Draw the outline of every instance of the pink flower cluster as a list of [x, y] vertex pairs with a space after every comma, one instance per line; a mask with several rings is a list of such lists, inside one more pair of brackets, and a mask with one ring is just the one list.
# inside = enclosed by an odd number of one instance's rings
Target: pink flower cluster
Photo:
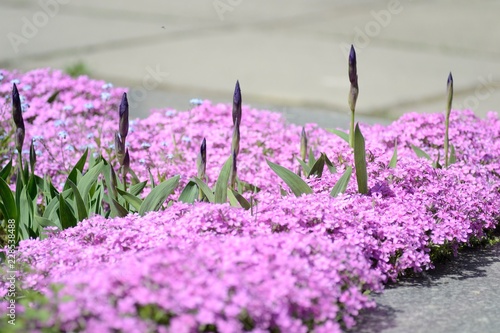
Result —
[[[360, 310], [374, 305], [363, 291], [380, 291], [384, 282], [410, 270], [418, 272], [432, 267], [430, 252], [437, 246], [457, 247], [483, 235], [485, 230], [495, 228], [499, 219], [500, 157], [500, 121], [494, 113], [481, 121], [469, 111], [452, 111], [450, 140], [457, 150], [457, 162], [446, 169], [433, 169], [429, 161], [417, 158], [410, 145], [416, 145], [434, 157], [443, 156], [444, 116], [440, 114], [407, 114], [389, 126], [360, 126], [366, 139], [370, 195], [358, 195], [354, 174], [345, 193], [333, 199], [329, 193], [347, 166], [353, 166], [352, 150], [345, 141], [312, 123], [305, 127], [316, 158], [324, 151], [339, 172], [306, 180], [315, 193], [301, 197], [281, 196], [280, 187], [288, 188], [267, 165], [266, 159], [296, 171], [301, 128], [284, 121], [279, 114], [244, 107], [240, 130], [241, 136], [238, 177], [263, 189], [254, 196], [256, 205], [250, 212], [225, 205], [176, 203], [164, 211], [149, 214], [142, 218], [135, 215], [109, 220], [96, 216], [82, 222], [77, 227], [53, 234], [47, 239], [22, 241], [19, 247], [20, 260], [30, 265], [33, 270], [22, 274], [22, 287], [42, 291], [52, 300], [47, 304], [32, 304], [36, 307], [51, 309], [53, 316], [49, 322], [32, 324], [37, 328], [60, 324], [63, 331], [110, 332], [196, 332], [200, 330], [224, 332], [310, 332], [338, 332], [354, 325], [354, 319]], [[5, 133], [9, 133], [11, 115], [8, 95], [13, 81], [18, 84], [24, 103], [27, 140], [34, 137], [38, 156], [37, 173], [50, 175], [61, 187], [66, 173], [88, 146], [93, 153], [113, 158], [114, 131], [118, 130], [118, 105], [122, 90], [84, 77], [72, 79], [58, 71], [40, 70], [22, 74], [0, 70], [0, 117]], [[207, 173], [213, 186], [224, 161], [229, 157], [231, 141], [231, 106], [204, 102], [185, 112], [158, 109], [147, 118], [131, 121], [128, 139], [132, 167], [142, 180], [148, 179], [148, 167], [156, 178], [180, 174], [183, 185], [196, 173], [195, 159], [202, 139], [207, 138]], [[398, 148], [397, 168], [387, 168], [396, 144]], [[57, 296], [49, 286], [53, 284], [64, 285]], [[56, 91], [61, 91], [51, 105], [46, 100]], [[0, 295], [4, 295], [8, 285], [1, 281]], [[11, 156], [0, 156], [4, 165]], [[0, 314], [7, 309], [2, 303]], [[182, 187], [171, 198], [176, 199]], [[61, 296], [71, 296], [63, 302]]]

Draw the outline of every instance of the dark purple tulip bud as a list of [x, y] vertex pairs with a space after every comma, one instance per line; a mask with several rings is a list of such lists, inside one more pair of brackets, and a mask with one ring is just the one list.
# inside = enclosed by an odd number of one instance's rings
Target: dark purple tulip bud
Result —
[[349, 105], [352, 112], [354, 112], [357, 99], [359, 91], [358, 82], [357, 70], [356, 55], [353, 45], [352, 44], [349, 56], [349, 67], [348, 65], [349, 79], [351, 84], [350, 88], [349, 99]]
[[236, 183], [237, 171], [237, 155], [236, 151], [233, 150], [232, 155], [232, 167], [230, 175], [231, 183], [231, 188], [234, 189]]
[[197, 158], [197, 174], [198, 178], [203, 180], [205, 178], [206, 174], [206, 139], [204, 138], [200, 147], [200, 152]]
[[123, 164], [123, 160], [125, 153], [125, 145], [123, 141], [122, 141], [118, 132], [115, 132], [115, 147], [116, 155], [120, 164], [122, 165]]
[[451, 111], [453, 96], [453, 79], [451, 71], [450, 73], [447, 82], [447, 113], [449, 114]]
[[30, 148], [30, 164], [32, 172], [34, 172], [34, 167], [36, 163], [36, 154], [34, 146], [34, 141], [32, 138]]
[[12, 92], [12, 105], [13, 119], [15, 124], [17, 128], [20, 128], [25, 129], [22, 113], [21, 103], [19, 93], [16, 85], [14, 82]]
[[121, 103], [119, 109], [119, 114], [120, 118], [119, 123], [119, 132], [122, 140], [125, 142], [127, 134], [128, 134], [129, 122], [129, 107], [128, 103], [127, 94], [123, 92]]
[[[237, 155], [239, 154], [240, 144], [240, 133], [239, 126], [237, 125], [233, 127], [233, 133], [232, 140], [231, 151], [236, 152], [236, 156]], [[236, 118], [236, 123], [240, 122], [239, 121], [239, 118]]]
[[240, 88], [239, 81], [237, 81], [236, 84], [233, 97], [233, 107], [232, 111], [233, 125], [233, 127], [236, 123], [239, 128], [239, 126], [241, 121], [242, 111], [241, 107], [242, 103], [241, 92]]
[[300, 155], [302, 160], [305, 161], [307, 153], [307, 149], [308, 141], [304, 126], [302, 129], [300, 140]]

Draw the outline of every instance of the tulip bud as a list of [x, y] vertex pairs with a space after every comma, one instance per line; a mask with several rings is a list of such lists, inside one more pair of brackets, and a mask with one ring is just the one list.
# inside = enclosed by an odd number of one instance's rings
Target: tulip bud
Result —
[[357, 67], [356, 56], [356, 52], [352, 44], [350, 51], [348, 65], [349, 79], [351, 84], [350, 88], [349, 99], [348, 98], [350, 108], [352, 112], [354, 112], [357, 99], [359, 91], [358, 84]]
[[198, 154], [197, 161], [197, 174], [198, 178], [203, 180], [206, 176], [206, 139], [204, 138], [200, 147], [200, 153]]
[[20, 128], [25, 129], [22, 113], [20, 98], [18, 90], [16, 85], [14, 82], [13, 86], [12, 95], [12, 105], [13, 119], [15, 124], [17, 128]]
[[305, 161], [307, 153], [307, 146], [308, 142], [304, 126], [302, 129], [300, 140], [300, 155], [302, 160]]
[[450, 114], [452, 106], [453, 94], [453, 79], [451, 71], [450, 73], [447, 82], [447, 114]]
[[32, 139], [30, 147], [30, 165], [32, 173], [34, 173], [34, 169], [36, 162], [36, 154], [34, 146], [34, 140]]
[[235, 87], [233, 98], [233, 107], [232, 111], [233, 125], [233, 127], [236, 123], [238, 128], [239, 126], [241, 121], [242, 111], [241, 107], [242, 103], [241, 92], [240, 88], [239, 81], [237, 81]]
[[119, 132], [122, 140], [125, 142], [127, 134], [128, 134], [129, 122], [129, 107], [126, 93], [123, 93], [121, 103], [119, 109], [119, 118], [120, 116], [119, 125]]

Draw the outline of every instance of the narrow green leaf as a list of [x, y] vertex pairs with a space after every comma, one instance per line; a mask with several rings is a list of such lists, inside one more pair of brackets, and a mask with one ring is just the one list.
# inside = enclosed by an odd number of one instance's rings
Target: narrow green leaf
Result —
[[436, 160], [433, 162], [432, 163], [433, 168], [440, 169], [442, 169], [442, 165], [440, 163], [440, 153], [438, 150], [438, 154]]
[[118, 193], [123, 197], [126, 202], [127, 202], [138, 211], [139, 211], [141, 205], [143, 201], [141, 199], [136, 196], [122, 190], [121, 189], [117, 189]]
[[349, 143], [349, 134], [346, 133], [340, 130], [334, 129], [328, 129], [326, 130], [334, 134], [335, 134], [348, 143]]
[[298, 162], [299, 162], [306, 177], [308, 177], [311, 169], [312, 168], [308, 166], [310, 165], [308, 165], [302, 160], [297, 157], [296, 158]]
[[232, 157], [229, 157], [223, 166], [221, 170], [215, 186], [215, 203], [226, 203], [227, 199], [228, 182], [230, 175], [232, 167]]
[[62, 194], [59, 197], [59, 218], [63, 230], [73, 227], [77, 225], [77, 220], [71, 208], [68, 204], [64, 198]]
[[325, 163], [327, 166], [331, 174], [333, 174], [337, 173], [337, 170], [335, 166], [327, 156], [328, 155], [324, 154], [325, 159]]
[[272, 170], [286, 183], [297, 197], [303, 194], [310, 194], [314, 192], [312, 190], [301, 178], [291, 171], [277, 164], [273, 163], [266, 159], [267, 163]]
[[209, 202], [213, 203], [215, 202], [215, 198], [214, 194], [210, 188], [200, 179], [196, 177], [193, 177], [191, 180], [195, 182], [200, 189], [201, 189], [203, 193], [207, 198]]
[[413, 145], [411, 145], [412, 148], [418, 157], [422, 158], [426, 158], [427, 160], [431, 160], [430, 156], [424, 151], [418, 147]]
[[99, 176], [104, 168], [104, 162], [102, 161], [96, 165], [88, 170], [83, 176], [77, 185], [78, 189], [84, 200], [85, 206], [88, 206], [89, 194], [91, 188], [96, 182]]
[[[72, 169], [69, 174], [67, 178], [67, 180], [71, 180], [74, 184], [78, 184], [78, 180], [77, 175], [78, 177], [78, 171], [80, 171], [80, 173], [83, 173], [83, 169], [85, 165], [88, 155], [88, 149], [86, 149], [84, 153]], [[69, 186], [66, 181], [65, 185], [63, 189], [64, 190], [70, 189], [69, 188]]]
[[325, 161], [325, 155], [322, 153], [321, 155], [311, 168], [309, 173], [307, 177], [309, 178], [312, 175], [317, 175], [317, 177], [321, 177], [324, 169]]
[[330, 195], [334, 197], [338, 196], [340, 193], [344, 193], [346, 190], [352, 174], [352, 167], [350, 166], [346, 168], [346, 169], [342, 176], [339, 179], [333, 188]]
[[456, 163], [456, 153], [454, 145], [450, 145], [450, 150], [449, 165]]
[[115, 200], [116, 199], [111, 198], [111, 206], [110, 204], [111, 212], [111, 216], [112, 218], [117, 217], [124, 217], [128, 215], [128, 211]]
[[311, 168], [316, 162], [316, 160], [314, 156], [312, 148], [310, 148], [309, 153], [308, 162], [308, 164]]
[[143, 190], [145, 187], [147, 183], [147, 181], [142, 181], [144, 182], [139, 182], [131, 186], [129, 190], [129, 193], [134, 196], [138, 196]]
[[12, 158], [7, 165], [0, 171], [0, 178], [4, 180], [5, 181], [7, 181], [7, 179], [10, 175], [12, 170]]
[[229, 189], [231, 190], [228, 192], [229, 199], [230, 197], [230, 203], [232, 198], [233, 198], [238, 202], [238, 206], [240, 206], [246, 210], [249, 210], [251, 206], [249, 202], [240, 194], [234, 190], [233, 189]]
[[35, 215], [34, 218], [37, 224], [43, 227], [50, 227], [50, 226], [59, 228], [60, 230], [61, 228], [61, 226], [56, 223], [55, 222], [45, 218]]
[[28, 177], [27, 191], [29, 195], [30, 198], [34, 198], [36, 197], [38, 192], [36, 180], [34, 174], [30, 174], [29, 179]]
[[47, 99], [47, 103], [50, 104], [52, 104], [56, 99], [61, 91], [62, 90], [57, 90]]
[[390, 168], [396, 168], [397, 164], [398, 157], [397, 150], [397, 140], [395, 140], [395, 144], [393, 153], [392, 157], [388, 166]]
[[190, 181], [185, 187], [179, 197], [178, 201], [186, 203], [194, 203], [198, 195], [199, 191], [198, 187], [194, 181]]
[[149, 177], [150, 179], [150, 183], [151, 189], [154, 189], [156, 185], [155, 186], [155, 182], [152, 174], [150, 169], [148, 168]]
[[180, 177], [179, 175], [171, 178], [161, 183], [154, 188], [145, 199], [142, 203], [139, 211], [139, 215], [143, 216], [147, 212], [154, 211], [158, 211], [167, 198], [177, 187], [179, 182]]
[[33, 214], [33, 210], [32, 201], [29, 197], [27, 191], [27, 187], [24, 187], [21, 192], [19, 207], [20, 207], [19, 225], [21, 232], [21, 239], [28, 239], [30, 232], [32, 229], [31, 218]]
[[70, 180], [68, 180], [69, 185], [72, 189], [75, 201], [74, 202], [74, 208], [77, 212], [78, 216], [78, 221], [82, 221], [88, 217], [88, 211], [86, 207], [82, 197], [76, 185]]
[[368, 193], [368, 187], [367, 182], [368, 180], [366, 158], [365, 143], [364, 137], [361, 132], [358, 124], [356, 124], [355, 133], [355, 137], [354, 152], [355, 162], [356, 176], [358, 187], [359, 193], [364, 194]]
[[5, 208], [2, 212], [4, 216], [7, 220], [12, 219], [17, 220], [17, 208], [15, 199], [11, 189], [10, 189], [8, 185], [3, 179], [4, 178], [0, 178], [0, 197], [2, 201]]

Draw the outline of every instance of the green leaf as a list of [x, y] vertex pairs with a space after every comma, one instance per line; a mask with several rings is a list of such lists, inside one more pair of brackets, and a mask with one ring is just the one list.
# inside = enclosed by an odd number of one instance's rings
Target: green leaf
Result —
[[110, 204], [111, 212], [111, 216], [112, 218], [117, 217], [124, 217], [128, 215], [128, 211], [115, 200], [116, 199], [111, 198], [111, 206]]
[[74, 184], [78, 184], [78, 171], [83, 174], [83, 169], [85, 165], [88, 155], [88, 149], [86, 149], [84, 153], [72, 169], [69, 174], [63, 190], [65, 190], [69, 189], [68, 180], [72, 181]]
[[449, 165], [456, 163], [456, 153], [454, 145], [450, 145], [450, 150]]
[[183, 190], [179, 197], [178, 201], [186, 203], [194, 203], [198, 195], [199, 191], [198, 187], [194, 181], [189, 181], [188, 183]]
[[312, 190], [301, 178], [291, 171], [277, 164], [273, 163], [266, 159], [267, 163], [272, 170], [286, 183], [297, 197], [303, 194], [312, 194], [313, 192]]
[[28, 181], [27, 187], [27, 191], [31, 199], [36, 197], [38, 192], [37, 187], [36, 179], [34, 174], [30, 174]]
[[5, 181], [7, 181], [7, 179], [10, 175], [12, 170], [12, 158], [7, 165], [0, 171], [0, 178], [4, 180]]
[[47, 103], [50, 104], [52, 104], [54, 102], [61, 91], [62, 90], [57, 90], [47, 99]]
[[75, 201], [74, 200], [75, 205], [74, 209], [77, 211], [78, 217], [78, 221], [82, 221], [88, 217], [88, 212], [82, 197], [76, 185], [70, 180], [68, 180], [69, 185], [72, 189]]
[[232, 157], [229, 157], [223, 166], [221, 170], [215, 186], [215, 203], [226, 203], [227, 199], [228, 179], [229, 181], [230, 174], [232, 167]]
[[[251, 206], [249, 202], [240, 194], [234, 190], [232, 189], [230, 189], [229, 193], [228, 191], [228, 196], [232, 206], [239, 207], [241, 207], [240, 206], [246, 210], [249, 210]], [[236, 202], [233, 200], [237, 200], [236, 201], [238, 205], [234, 205], [233, 203]]]
[[35, 222], [39, 225], [43, 227], [50, 227], [50, 226], [59, 228], [60, 230], [61, 228], [61, 226], [56, 223], [55, 222], [45, 218], [35, 215], [34, 218]]
[[211, 189], [200, 179], [196, 177], [193, 177], [192, 180], [193, 181], [197, 184], [198, 188], [200, 188], [205, 196], [206, 196], [209, 202], [214, 203], [215, 201], [215, 196]]
[[348, 166], [350, 167], [347, 167], [344, 173], [337, 182], [333, 188], [330, 195], [334, 197], [338, 196], [340, 193], [344, 193], [346, 190], [352, 174], [352, 167]]
[[161, 183], [154, 188], [145, 199], [142, 203], [139, 210], [139, 215], [143, 216], [147, 212], [154, 211], [158, 211], [167, 198], [175, 189], [178, 185], [180, 177], [179, 175], [171, 178]]
[[393, 154], [388, 166], [390, 168], [396, 168], [397, 164], [398, 157], [397, 150], [397, 140], [395, 140], [395, 144]]
[[440, 169], [442, 169], [442, 166], [439, 161], [440, 161], [440, 153], [438, 150], [438, 154], [436, 160], [433, 162], [432, 163], [433, 168]]
[[325, 159], [325, 163], [327, 166], [331, 174], [333, 174], [337, 173], [337, 170], [335, 166], [330, 160], [327, 156], [328, 155], [324, 154]]
[[348, 143], [349, 143], [349, 134], [346, 133], [340, 130], [334, 129], [328, 129], [326, 130], [334, 134], [335, 134], [344, 140]]
[[431, 160], [430, 156], [424, 151], [418, 147], [413, 145], [411, 145], [412, 148], [418, 157], [422, 158], [426, 158], [427, 160]]
[[19, 222], [19, 226], [21, 233], [21, 239], [28, 239], [29, 237], [30, 230], [32, 230], [31, 219], [32, 214], [33, 216], [33, 210], [32, 201], [29, 197], [26, 187], [24, 187], [21, 192], [19, 205], [20, 209]]
[[308, 162], [308, 164], [311, 168], [316, 162], [316, 160], [314, 156], [312, 148], [310, 148], [309, 153]]
[[64, 198], [63, 194], [60, 194], [59, 199], [59, 218], [63, 230], [73, 227], [77, 225], [77, 220], [71, 208], [68, 204]]
[[312, 175], [317, 175], [317, 177], [321, 177], [322, 175], [325, 163], [325, 155], [322, 153], [318, 160], [316, 161], [310, 170], [309, 175], [308, 173], [308, 178]]
[[354, 141], [355, 139], [354, 152], [355, 162], [356, 176], [358, 187], [359, 193], [364, 194], [368, 193], [368, 189], [367, 180], [368, 180], [366, 158], [365, 141], [358, 124], [356, 124], [355, 132], [355, 136]]
[[122, 196], [127, 203], [128, 203], [138, 211], [139, 211], [141, 205], [143, 201], [139, 198], [135, 196], [130, 193], [124, 191], [120, 189], [117, 189], [118, 193]]
[[143, 190], [145, 187], [147, 183], [147, 181], [142, 181], [144, 182], [139, 182], [131, 186], [129, 190], [129, 193], [134, 196], [138, 196]]
[[3, 203], [2, 212], [6, 220], [12, 219], [17, 221], [17, 208], [15, 199], [13, 194], [7, 183], [0, 177], [0, 197]]
[[78, 189], [84, 200], [85, 206], [88, 206], [89, 194], [91, 188], [96, 182], [99, 176], [104, 168], [104, 162], [102, 161], [96, 165], [88, 170], [83, 176], [77, 185]]
[[156, 185], [155, 186], [155, 182], [152, 174], [150, 169], [148, 168], [149, 177], [150, 179], [151, 189], [154, 189]]
[[308, 165], [302, 160], [297, 157], [296, 158], [298, 162], [299, 162], [306, 177], [308, 177], [311, 169], [312, 168], [308, 166], [310, 165]]

